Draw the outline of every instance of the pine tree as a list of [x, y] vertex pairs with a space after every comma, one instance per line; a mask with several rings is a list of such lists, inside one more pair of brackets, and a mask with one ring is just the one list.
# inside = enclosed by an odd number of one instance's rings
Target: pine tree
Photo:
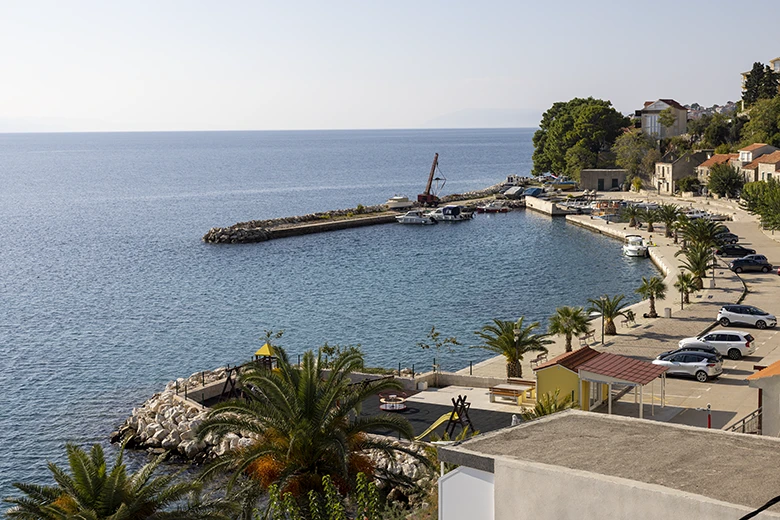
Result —
[[751, 70], [747, 75], [745, 86], [745, 90], [742, 98], [745, 106], [749, 106], [756, 102], [760, 98], [761, 88], [764, 76], [764, 66], [759, 62], [755, 62]]

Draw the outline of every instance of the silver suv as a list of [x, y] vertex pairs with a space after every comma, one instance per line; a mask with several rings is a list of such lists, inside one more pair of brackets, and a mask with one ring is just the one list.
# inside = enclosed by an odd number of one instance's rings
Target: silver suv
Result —
[[771, 328], [777, 326], [777, 318], [774, 316], [756, 307], [748, 305], [726, 305], [720, 309], [717, 319], [724, 328], [732, 323], [740, 323], [754, 326], [759, 329]]
[[662, 354], [656, 359], [652, 361], [653, 364], [666, 367], [668, 375], [685, 375], [694, 376], [699, 382], [705, 382], [710, 378], [716, 377], [722, 373], [722, 361], [718, 355], [707, 352], [697, 351], [683, 351], [670, 354]]
[[691, 346], [708, 346], [714, 348], [723, 355], [727, 355], [730, 359], [737, 360], [745, 356], [750, 355], [755, 352], [754, 337], [748, 333], [734, 330], [715, 330], [701, 336], [697, 337], [686, 338], [680, 341], [678, 345], [681, 348]]

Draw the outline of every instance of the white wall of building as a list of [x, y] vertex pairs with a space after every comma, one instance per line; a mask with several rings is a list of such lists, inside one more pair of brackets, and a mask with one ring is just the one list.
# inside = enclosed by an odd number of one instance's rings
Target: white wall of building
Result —
[[468, 467], [462, 466], [439, 478], [439, 520], [494, 520], [494, 474]]
[[[489, 517], [483, 512], [469, 519], [515, 520], [519, 518], [539, 520], [562, 520], [566, 519], [587, 520], [688, 520], [692, 519], [733, 520], [742, 517], [752, 509], [656, 485], [531, 462], [497, 458], [494, 467], [495, 515]], [[780, 518], [777, 513], [763, 512], [761, 518]]]

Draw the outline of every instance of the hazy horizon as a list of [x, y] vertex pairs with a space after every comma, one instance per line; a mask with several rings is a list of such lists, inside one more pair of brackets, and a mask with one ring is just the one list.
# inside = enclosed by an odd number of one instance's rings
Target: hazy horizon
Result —
[[[523, 5], [505, 0], [479, 6], [465, 1], [412, 4], [367, 4], [352, 0], [326, 4], [305, 1], [289, 5], [241, 0], [225, 4], [173, 0], [162, 3], [141, 0], [132, 4], [107, 4], [94, 0], [77, 0], [66, 4], [53, 0], [9, 1], [0, 6], [0, 45], [9, 50], [4, 57], [4, 80], [0, 85], [0, 133], [139, 131], [345, 130], [451, 128], [533, 128], [553, 102], [588, 96], [610, 100], [618, 111], [629, 115], [651, 100], [670, 97], [681, 103], [708, 106], [741, 99], [740, 73], [778, 56], [780, 46], [771, 31], [755, 30], [748, 39], [712, 38], [741, 4], [731, 1], [656, 2], [650, 10], [611, 0]], [[757, 0], [750, 10], [773, 12], [774, 2]]]

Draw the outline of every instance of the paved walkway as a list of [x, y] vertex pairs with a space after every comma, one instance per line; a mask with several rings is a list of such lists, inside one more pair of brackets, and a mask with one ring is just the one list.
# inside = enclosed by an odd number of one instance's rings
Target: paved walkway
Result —
[[[668, 290], [666, 299], [656, 301], [657, 312], [663, 317], [665, 308], [671, 309], [671, 318], [646, 319], [641, 317], [650, 307], [646, 300], [630, 307], [637, 317], [635, 326], [623, 327], [618, 320], [618, 336], [606, 336], [602, 345], [600, 319], [590, 321], [596, 337], [590, 346], [600, 350], [653, 360], [661, 352], [676, 348], [679, 340], [685, 337], [697, 335], [713, 325], [718, 311], [723, 304], [738, 302], [746, 285], [748, 290], [744, 303], [760, 307], [776, 315], [780, 314], [780, 300], [777, 296], [780, 285], [780, 277], [775, 274], [745, 273], [741, 277], [728, 270], [724, 261], [715, 272], [714, 288], [710, 286], [710, 278], [705, 279], [705, 289], [691, 296], [691, 304], [680, 310], [680, 297], [672, 286], [680, 270], [678, 260], [674, 255], [681, 247], [664, 237], [664, 224], [657, 225], [654, 233], [628, 228], [625, 223], [611, 224], [585, 215], [565, 217], [571, 222], [614, 237], [623, 237], [628, 234], [639, 234], [656, 245], [650, 249], [653, 259], [663, 270]], [[756, 338], [758, 349], [755, 355], [741, 361], [724, 361], [724, 373], [718, 380], [703, 384], [692, 380], [669, 378], [667, 382], [667, 402], [669, 409], [660, 414], [656, 410], [656, 419], [706, 426], [706, 412], [695, 410], [711, 404], [713, 409], [713, 427], [721, 428], [737, 421], [757, 408], [757, 390], [748, 387], [744, 377], [754, 372], [753, 365], [767, 365], [780, 359], [780, 336], [776, 330], [760, 331], [748, 329]], [[652, 194], [644, 195], [616, 193], [609, 196], [647, 201], [668, 202], [684, 207], [695, 207], [730, 215], [733, 220], [725, 223], [732, 231], [740, 236], [740, 242], [767, 256], [775, 265], [780, 264], [780, 236], [761, 230], [756, 219], [739, 208], [735, 202], [662, 197]], [[498, 356], [473, 366], [473, 375], [503, 377], [506, 373], [504, 357]], [[616, 411], [629, 415], [638, 414], [637, 406], [633, 404], [633, 396], [627, 395], [616, 406]], [[565, 351], [563, 336], [558, 336], [549, 348], [551, 358]], [[523, 361], [523, 373], [527, 378], [533, 373], [529, 363], [532, 357]], [[575, 349], [580, 346], [576, 337], [572, 345]]]

